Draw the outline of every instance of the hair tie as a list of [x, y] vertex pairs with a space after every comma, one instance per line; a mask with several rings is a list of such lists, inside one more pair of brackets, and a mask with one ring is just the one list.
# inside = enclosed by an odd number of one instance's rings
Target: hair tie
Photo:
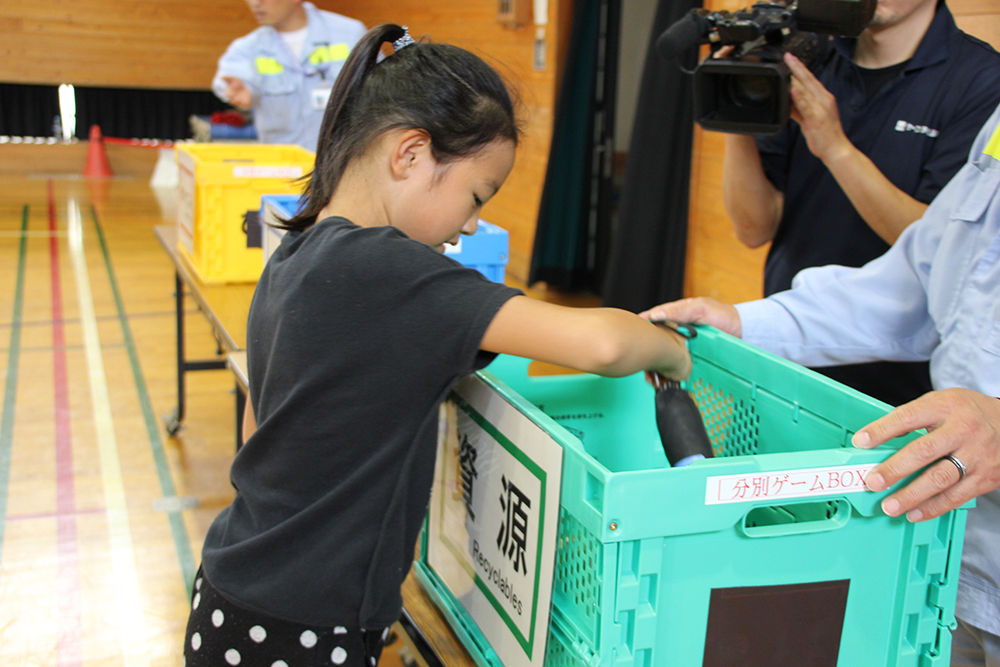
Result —
[[396, 39], [393, 43], [394, 52], [397, 52], [410, 45], [415, 43], [415, 41], [408, 32], [407, 26], [402, 26], [404, 33], [400, 38]]

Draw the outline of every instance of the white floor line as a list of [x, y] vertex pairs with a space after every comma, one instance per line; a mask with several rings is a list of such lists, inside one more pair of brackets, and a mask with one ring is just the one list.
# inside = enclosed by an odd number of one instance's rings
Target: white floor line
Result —
[[68, 235], [84, 339], [94, 420], [97, 438], [112, 555], [112, 573], [117, 591], [117, 605], [115, 610], [124, 663], [128, 667], [147, 667], [150, 663], [147, 649], [148, 643], [139, 589], [139, 582], [125, 493], [101, 348], [83, 244], [83, 226], [79, 205], [75, 198], [70, 198], [68, 209]]

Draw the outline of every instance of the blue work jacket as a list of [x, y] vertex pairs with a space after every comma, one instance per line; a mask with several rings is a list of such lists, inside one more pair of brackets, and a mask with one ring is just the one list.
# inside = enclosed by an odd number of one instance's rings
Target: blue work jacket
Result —
[[272, 26], [263, 26], [234, 41], [220, 59], [212, 85], [213, 90], [223, 101], [226, 84], [222, 76], [232, 76], [240, 79], [252, 94], [254, 121], [259, 141], [271, 144], [296, 144], [315, 152], [320, 128], [329, 92], [350, 51], [368, 30], [362, 22], [318, 9], [312, 3], [303, 2], [308, 18], [307, 34], [301, 58], [295, 58], [277, 31]]
[[[761, 300], [738, 305], [744, 340], [796, 362], [814, 367], [885, 359], [899, 361], [929, 360], [934, 389], [961, 387], [1000, 397], [1000, 110], [998, 106], [974, 142], [967, 163], [932, 202], [922, 218], [908, 227], [888, 252], [860, 268], [829, 266], [807, 269], [797, 275], [791, 289]], [[1000, 517], [1000, 489], [978, 497], [976, 507], [969, 512], [955, 615], [976, 627], [1000, 636]]]

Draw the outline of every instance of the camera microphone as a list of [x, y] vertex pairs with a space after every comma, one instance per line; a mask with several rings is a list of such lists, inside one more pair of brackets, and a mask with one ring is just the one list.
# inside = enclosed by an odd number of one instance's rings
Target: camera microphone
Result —
[[705, 37], [713, 30], [713, 22], [701, 14], [702, 10], [694, 9], [663, 32], [656, 42], [656, 49], [660, 56], [666, 59], [675, 59], [690, 49], [705, 41]]

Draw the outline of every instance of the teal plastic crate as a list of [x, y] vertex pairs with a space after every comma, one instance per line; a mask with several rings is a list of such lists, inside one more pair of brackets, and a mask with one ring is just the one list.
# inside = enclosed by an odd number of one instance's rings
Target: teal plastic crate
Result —
[[[669, 468], [656, 431], [652, 391], [641, 375], [612, 379], [584, 374], [530, 377], [527, 360], [501, 356], [480, 376], [498, 393], [550, 433], [564, 448], [559, 529], [546, 667], [664, 667], [786, 665], [798, 667], [927, 667], [948, 665], [966, 508], [917, 525], [882, 514], [879, 503], [888, 493], [844, 493], [840, 486], [858, 482], [843, 472], [832, 478], [826, 469], [877, 464], [915, 435], [873, 450], [858, 450], [849, 445], [852, 433], [890, 409], [885, 404], [706, 326], [688, 343], [695, 366], [686, 388], [696, 397], [717, 456], [682, 468]], [[736, 475], [748, 480], [744, 493], [757, 493], [789, 471], [812, 476], [829, 487], [810, 497], [707, 504], [709, 480]], [[472, 620], [430, 568], [425, 551], [416, 564], [417, 576], [481, 667], [501, 667], [501, 663]], [[761, 646], [784, 646], [784, 662], [753, 662]], [[802, 657], [817, 646], [827, 647], [813, 663]]]

